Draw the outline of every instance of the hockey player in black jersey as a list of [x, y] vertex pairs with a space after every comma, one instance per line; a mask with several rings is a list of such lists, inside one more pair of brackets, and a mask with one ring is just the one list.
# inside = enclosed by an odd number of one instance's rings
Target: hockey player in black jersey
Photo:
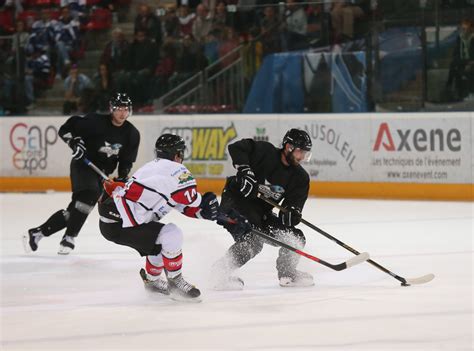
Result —
[[[221, 212], [229, 212], [232, 208], [248, 219], [249, 223], [255, 228], [301, 250], [305, 244], [305, 237], [302, 231], [295, 227], [301, 220], [301, 213], [309, 192], [309, 175], [299, 163], [310, 159], [312, 143], [309, 136], [305, 131], [297, 129], [290, 129], [283, 138], [282, 148], [277, 148], [268, 142], [249, 139], [243, 139], [227, 146], [233, 163], [237, 171], [236, 175], [228, 178], [222, 195], [221, 206]], [[241, 267], [254, 257], [262, 250], [264, 242], [259, 236], [254, 235], [250, 232], [242, 236], [233, 232], [232, 228], [227, 228], [236, 241], [228, 250], [224, 257], [217, 261], [213, 266], [213, 276], [215, 280], [215, 288], [219, 290], [243, 289], [243, 281], [239, 278], [232, 275], [233, 271]], [[280, 285], [284, 287], [314, 285], [313, 278], [309, 273], [301, 272], [296, 269], [300, 256], [281, 247], [276, 263], [276, 267]], [[282, 206], [288, 211], [280, 211], [277, 217], [272, 211], [272, 206], [257, 197], [258, 185], [267, 183], [280, 186], [284, 189]]]
[[102, 191], [101, 178], [85, 164], [84, 159], [88, 159], [101, 169], [108, 175], [114, 172], [118, 164], [118, 178], [126, 179], [136, 159], [140, 140], [139, 131], [126, 119], [132, 115], [132, 102], [126, 94], [118, 93], [110, 100], [110, 114], [103, 114], [91, 113], [84, 116], [72, 116], [60, 127], [58, 135], [72, 148], [72, 159], [70, 165], [70, 177], [72, 189], [72, 199], [66, 210], [62, 209], [54, 213], [44, 224], [30, 229], [23, 236], [23, 243], [26, 252], [37, 251], [39, 240], [66, 228], [65, 234], [60, 242], [58, 254], [68, 254], [75, 248], [75, 239], [78, 235], [89, 214], [94, 207]]

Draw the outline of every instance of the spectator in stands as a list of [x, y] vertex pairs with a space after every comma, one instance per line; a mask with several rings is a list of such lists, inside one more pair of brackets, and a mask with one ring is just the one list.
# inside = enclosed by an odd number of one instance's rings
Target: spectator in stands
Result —
[[191, 12], [195, 12], [194, 11], [199, 3], [200, 5], [201, 1], [199, 0], [177, 0], [176, 3], [178, 8], [182, 6], [188, 6]]
[[5, 3], [5, 6], [0, 6], [0, 35], [11, 35], [14, 31], [14, 21], [15, 17], [14, 10], [11, 6], [7, 6]]
[[239, 53], [229, 54], [238, 47], [240, 43], [235, 31], [232, 27], [225, 27], [223, 31], [222, 40], [221, 44], [219, 46], [219, 59], [222, 59], [221, 68], [224, 68], [230, 65], [234, 62], [239, 58]]
[[243, 47], [242, 53], [244, 69], [244, 76], [246, 87], [250, 87], [251, 82], [254, 76], [260, 67], [263, 57], [263, 47], [262, 42], [258, 38], [260, 34], [260, 31], [258, 27], [252, 27], [249, 31], [248, 39], [242, 41]]
[[[262, 8], [256, 8], [257, 2], [256, 0], [226, 0], [227, 5], [234, 4], [238, 5], [238, 11], [236, 12], [236, 16], [234, 26], [239, 33], [245, 33], [249, 31], [249, 28], [255, 27], [258, 23], [257, 18], [262, 16]], [[276, 3], [274, 0], [272, 3]], [[266, 0], [264, 3], [267, 4]]]
[[90, 79], [85, 75], [79, 72], [77, 64], [73, 64], [70, 68], [69, 73], [64, 82], [65, 97], [65, 101], [63, 105], [63, 114], [68, 115], [72, 113], [78, 109], [78, 103], [81, 96], [85, 89], [92, 88], [92, 84]]
[[163, 18], [163, 22], [164, 34], [165, 38], [171, 37], [174, 38], [179, 38], [180, 34], [180, 23], [178, 17], [176, 13], [176, 9], [175, 7], [171, 7], [166, 10], [166, 14]]
[[27, 52], [31, 54], [36, 51], [40, 51], [46, 53], [49, 57], [51, 59], [52, 50], [51, 49], [54, 45], [53, 38], [54, 40], [54, 31], [53, 24], [50, 17], [50, 12], [46, 9], [41, 9], [39, 19], [33, 22], [27, 46]]
[[295, 50], [302, 49], [306, 45], [307, 23], [307, 16], [305, 11], [303, 7], [299, 4], [299, 0], [286, 0], [285, 23], [285, 29], [286, 29], [284, 37], [284, 46], [283, 51], [291, 50]]
[[186, 5], [181, 5], [178, 9], [178, 17], [180, 25], [180, 36], [183, 37], [186, 35], [192, 34], [192, 27], [196, 16], [195, 13], [191, 12], [188, 6]]
[[260, 25], [261, 39], [263, 52], [263, 56], [281, 51], [280, 34], [280, 23], [275, 11], [274, 7], [270, 6], [265, 7], [263, 12], [264, 16], [262, 20]]
[[339, 0], [334, 2], [331, 12], [331, 20], [334, 31], [335, 41], [340, 42], [346, 40], [350, 40], [354, 38], [354, 25], [356, 20], [362, 18], [365, 14], [363, 7], [359, 6], [358, 1], [354, 0]]
[[140, 29], [135, 33], [135, 39], [132, 43], [129, 48], [125, 66], [124, 74], [120, 75], [118, 85], [118, 91], [124, 91], [130, 95], [138, 109], [146, 104], [148, 99], [151, 98], [152, 90], [147, 86], [149, 85], [158, 60], [159, 50], [156, 44], [147, 38], [144, 30]]
[[81, 114], [82, 115], [90, 113], [97, 112], [98, 108], [97, 101], [94, 89], [91, 87], [87, 87], [82, 91], [81, 95], [78, 100], [77, 105], [77, 114]]
[[[240, 44], [240, 42], [234, 28], [230, 27], [225, 27], [223, 30], [221, 42], [219, 46], [219, 66], [215, 68], [223, 69], [232, 65], [240, 56], [240, 50], [235, 51]], [[225, 76], [225, 81], [221, 80], [218, 80], [211, 89], [214, 89], [211, 96], [213, 104], [222, 104], [226, 101], [229, 101], [236, 88], [235, 82], [240, 81], [240, 76], [237, 81], [232, 73]]]
[[63, 7], [61, 10], [61, 15], [58, 21], [54, 20], [51, 23], [54, 35], [54, 42], [56, 43], [57, 57], [57, 65], [56, 70], [58, 74], [64, 74], [66, 69], [70, 66], [71, 62], [70, 55], [72, 51], [78, 48], [80, 42], [79, 31], [79, 22], [72, 17], [68, 7]]
[[217, 29], [222, 30], [226, 27], [233, 27], [233, 21], [230, 14], [227, 11], [226, 5], [224, 1], [219, 1], [216, 7], [216, 11], [214, 17], [213, 15], [212, 24], [213, 29]]
[[60, 2], [60, 6], [63, 7], [68, 7], [69, 9], [70, 15], [81, 24], [85, 24], [87, 22], [88, 18], [87, 14], [88, 10], [86, 5], [86, 1], [82, 0], [61, 0]]
[[[214, 18], [216, 10], [216, 0], [201, 0], [201, 4], [202, 4], [207, 8], [208, 12], [208, 16], [212, 19]], [[196, 6], [196, 10], [197, 12], [197, 8]]]
[[171, 38], [165, 39], [161, 52], [161, 58], [155, 70], [154, 75], [154, 84], [153, 82], [154, 90], [153, 97], [157, 98], [161, 96], [167, 92], [169, 88], [169, 79], [175, 71], [176, 67], [176, 51], [174, 39], [170, 37]]
[[27, 101], [27, 105], [31, 106], [42, 91], [48, 88], [48, 83], [51, 72], [51, 63], [49, 58], [46, 52], [40, 50], [32, 53], [32, 55], [28, 57], [26, 62], [25, 77], [25, 92]]
[[13, 110], [15, 110], [15, 106], [17, 102], [15, 99], [15, 93], [14, 89], [17, 82], [15, 78], [16, 72], [16, 68], [14, 63], [13, 56], [11, 50], [11, 42], [12, 41], [0, 38], [0, 62], [3, 62], [0, 65], [0, 107], [2, 114], [9, 114]]
[[[24, 21], [17, 21], [11, 42], [5, 47], [8, 49], [8, 53], [5, 57], [5, 61], [1, 61], [1, 66], [5, 66], [10, 74], [6, 79], [4, 88], [10, 92], [7, 94], [14, 94], [19, 96], [17, 90], [21, 91], [22, 98], [24, 98], [26, 92], [23, 85], [23, 79], [26, 65], [25, 48], [29, 36], [28, 33], [24, 32]], [[18, 72], [20, 78], [18, 80]], [[20, 100], [18, 103], [22, 103]]]
[[29, 33], [25, 31], [25, 24], [22, 20], [18, 20], [15, 25], [15, 31], [12, 42], [12, 48], [13, 52], [17, 52], [16, 51], [17, 46], [21, 53], [24, 53], [28, 42], [29, 37]]
[[18, 15], [24, 11], [24, 9], [23, 5], [24, 1], [18, 0], [4, 0], [2, 7], [7, 8], [5, 9], [11, 10], [14, 16], [14, 18], [18, 17]]
[[453, 53], [453, 57], [450, 66], [448, 80], [446, 84], [448, 89], [451, 89], [452, 84], [454, 83], [455, 90], [454, 99], [458, 100], [468, 97], [468, 99], [474, 99], [474, 85], [474, 24], [472, 20], [466, 19], [461, 22], [460, 31]]
[[205, 56], [201, 45], [195, 41], [192, 35], [186, 35], [183, 39], [181, 49], [177, 57], [176, 71], [170, 79], [170, 87], [173, 87], [184, 81], [201, 70], [205, 68], [207, 64], [207, 60]]
[[309, 4], [306, 11], [307, 15], [307, 35], [309, 43], [312, 47], [320, 47], [329, 45], [331, 41], [330, 39], [331, 19], [329, 13], [324, 11], [324, 5], [320, 4]]
[[115, 28], [112, 32], [112, 39], [106, 45], [103, 51], [100, 59], [100, 63], [104, 64], [108, 67], [108, 71], [112, 74], [121, 74], [124, 68], [124, 64], [126, 59], [128, 55], [129, 44], [120, 28]]
[[[135, 19], [134, 26], [134, 30], [135, 36], [139, 31], [143, 31], [148, 39], [153, 42], [159, 47], [161, 46], [162, 42], [162, 33], [161, 22], [159, 18], [153, 13], [148, 5], [140, 3], [138, 13]], [[136, 101], [132, 99], [134, 102]]]
[[212, 19], [210, 16], [208, 8], [204, 4], [199, 4], [196, 9], [196, 14], [197, 14], [196, 18], [193, 23], [192, 29], [192, 33], [195, 40], [200, 44], [204, 44], [206, 37], [209, 33], [212, 27]]
[[210, 31], [210, 32], [207, 36], [203, 47], [205, 56], [206, 56], [208, 63], [211, 64], [215, 62], [219, 59], [219, 47], [221, 44], [222, 33], [221, 29], [214, 29]]
[[105, 113], [109, 113], [109, 102], [114, 94], [116, 93], [113, 77], [106, 64], [102, 63], [99, 66], [98, 71], [95, 75], [93, 79], [93, 84], [95, 104], [98, 112]]

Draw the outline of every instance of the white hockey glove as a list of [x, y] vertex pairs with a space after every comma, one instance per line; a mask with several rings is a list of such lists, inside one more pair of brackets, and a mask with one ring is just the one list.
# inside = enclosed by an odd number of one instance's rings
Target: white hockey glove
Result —
[[237, 183], [239, 187], [239, 190], [243, 197], [247, 198], [255, 195], [257, 191], [257, 180], [253, 171], [249, 165], [242, 165], [237, 168], [237, 171], [236, 177]]

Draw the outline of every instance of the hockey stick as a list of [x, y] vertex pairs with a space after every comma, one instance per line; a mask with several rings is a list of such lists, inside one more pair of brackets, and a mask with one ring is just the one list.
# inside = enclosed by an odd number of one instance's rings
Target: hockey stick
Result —
[[[374, 261], [368, 258], [367, 262], [371, 264], [380, 270], [390, 275], [394, 278], [401, 282], [401, 286], [407, 286], [427, 283], [434, 279], [434, 274], [428, 274], [415, 278], [405, 278], [400, 276], [396, 274]], [[359, 252], [331, 235], [318, 227], [302, 218], [301, 222], [334, 242], [348, 250], [356, 255], [360, 254]], [[286, 211], [286, 209], [270, 199], [263, 196], [259, 193], [257, 193], [257, 196], [269, 204], [272, 205], [282, 211]]]
[[[332, 269], [338, 271], [344, 270], [353, 266], [361, 263], [369, 259], [369, 255], [367, 252], [361, 253], [354, 257], [344, 262], [337, 264], [332, 264], [321, 259], [317, 257], [304, 252], [289, 245], [264, 233], [256, 229], [252, 228], [251, 232], [278, 246], [280, 246], [288, 250], [293, 252]], [[236, 221], [230, 218], [223, 214], [219, 214], [218, 221], [222, 222], [235, 223]]]
[[111, 180], [106, 174], [91, 161], [86, 158], [82, 159], [87, 166], [88, 166], [98, 174], [103, 180], [103, 187], [106, 193], [110, 196], [112, 196], [113, 191], [118, 187], [124, 187], [126, 183], [122, 182], [119, 182]]
[[96, 173], [102, 177], [104, 181], [108, 182], [112, 182], [112, 180], [100, 169], [93, 163], [89, 160], [86, 158], [83, 159], [83, 160], [85, 164], [95, 171]]

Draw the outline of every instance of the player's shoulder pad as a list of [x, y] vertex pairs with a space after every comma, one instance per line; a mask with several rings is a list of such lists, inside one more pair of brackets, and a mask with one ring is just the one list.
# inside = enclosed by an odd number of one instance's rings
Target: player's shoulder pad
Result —
[[256, 141], [255, 143], [261, 147], [266, 149], [273, 150], [277, 149], [277, 147], [268, 141], [260, 140], [262, 141]]
[[190, 183], [194, 183], [196, 182], [194, 177], [190, 171], [183, 165], [176, 162], [170, 161], [169, 162], [175, 165], [174, 166], [174, 167], [170, 169], [171, 171], [171, 176], [177, 180], [179, 186], [180, 185], [189, 185]]
[[301, 181], [308, 182], [310, 181], [310, 177], [309, 174], [304, 167], [301, 164], [296, 167], [296, 172], [297, 176]]
[[182, 173], [190, 172], [189, 171], [186, 166], [178, 162], [163, 158], [156, 158], [154, 161], [159, 163], [161, 167], [166, 169], [166, 172], [172, 176], [173, 177], [177, 177]]
[[136, 135], [140, 136], [140, 132], [139, 131], [132, 123], [127, 120], [126, 119], [126, 124], [130, 129], [130, 133], [136, 134]]
[[67, 122], [81, 120], [85, 117], [81, 115], [74, 115], [70, 116], [67, 120]]

